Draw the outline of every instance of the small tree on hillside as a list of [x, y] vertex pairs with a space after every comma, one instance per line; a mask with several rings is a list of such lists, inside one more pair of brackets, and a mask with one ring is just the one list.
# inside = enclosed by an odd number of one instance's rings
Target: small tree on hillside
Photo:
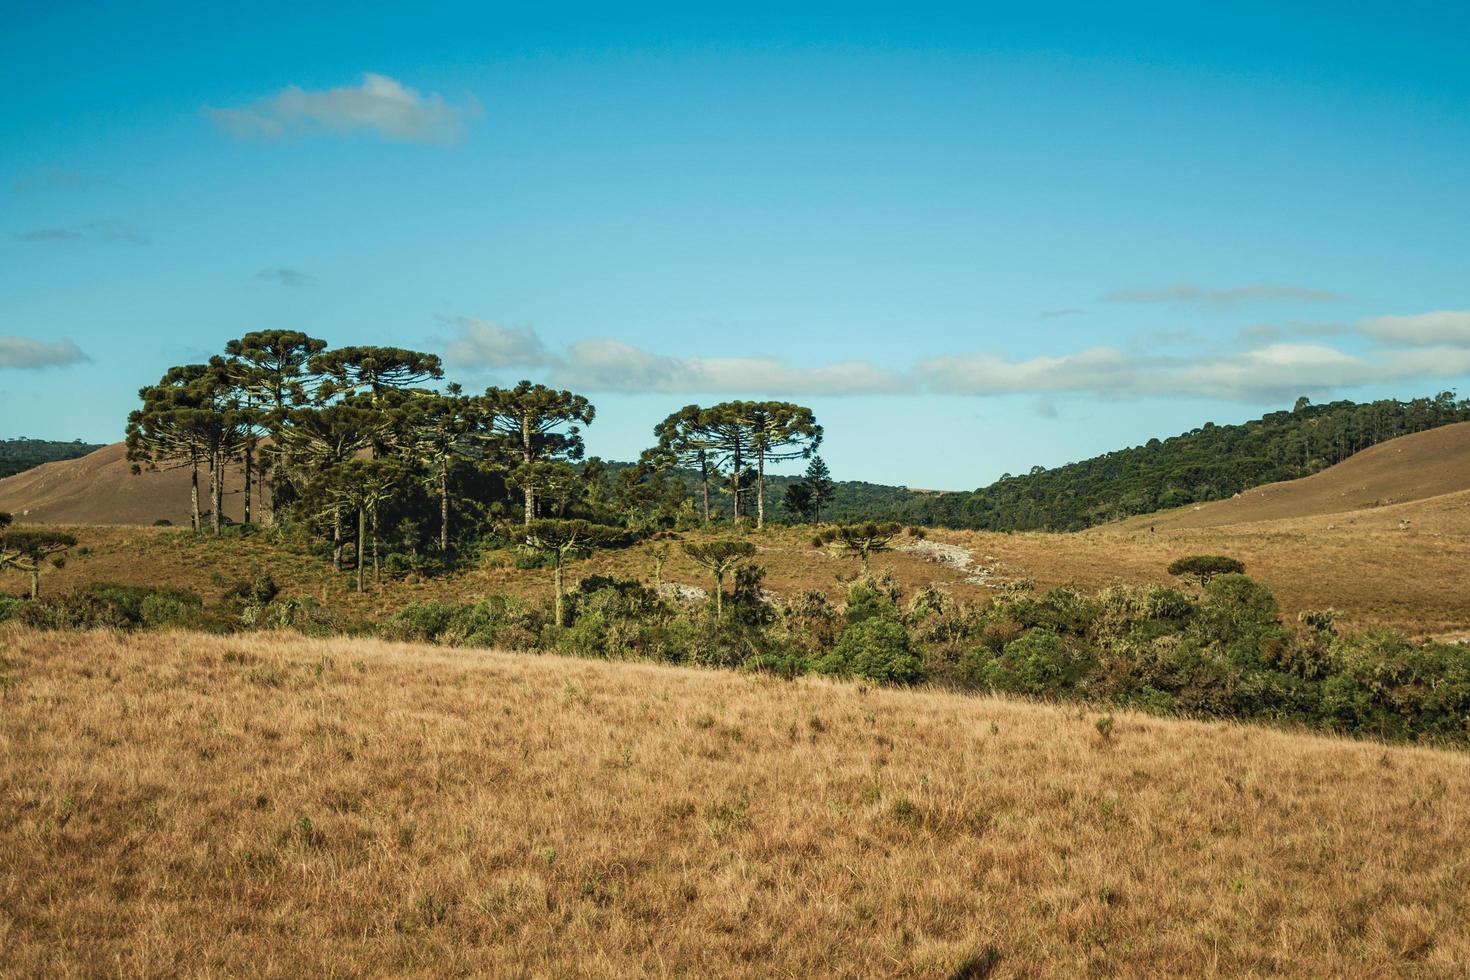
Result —
[[374, 580], [378, 582], [378, 513], [382, 504], [391, 499], [400, 484], [406, 482], [408, 475], [406, 467], [396, 460], [354, 458], [336, 465], [326, 474], [325, 495], [330, 501], [334, 514], [340, 514], [341, 509], [355, 510], [357, 530], [356, 589], [359, 593], [364, 591], [365, 566], [370, 542], [374, 571]]
[[824, 529], [813, 537], [813, 546], [818, 547], [829, 546], [839, 549], [845, 555], [858, 557], [866, 574], [870, 569], [871, 555], [888, 550], [892, 540], [902, 529], [902, 525], [896, 522], [863, 522], [838, 525]]
[[812, 511], [811, 519], [814, 524], [820, 521], [822, 509], [835, 497], [836, 487], [826, 463], [819, 455], [813, 455], [800, 485], [807, 487]]
[[511, 466], [514, 460], [523, 471], [517, 484], [524, 494], [524, 523], [529, 525], [537, 516], [536, 501], [541, 475], [525, 468], [537, 463], [581, 460], [585, 450], [580, 428], [593, 422], [596, 410], [585, 397], [564, 390], [558, 391], [523, 379], [514, 389], [489, 388], [476, 401], [478, 427], [475, 434], [492, 456]]
[[40, 574], [44, 563], [49, 559], [56, 565], [59, 561], [59, 556], [77, 543], [73, 535], [47, 530], [12, 530], [0, 531], [0, 568], [9, 567], [30, 575], [31, 581], [31, 599], [38, 599]]
[[698, 565], [710, 572], [714, 580], [716, 613], [717, 619], [723, 616], [723, 584], [726, 576], [756, 555], [756, 547], [750, 542], [730, 540], [703, 543], [683, 542], [682, 547], [685, 554]]
[[1224, 556], [1212, 555], [1197, 555], [1179, 558], [1168, 566], [1168, 573], [1175, 576], [1191, 576], [1198, 579], [1202, 587], [1207, 586], [1214, 576], [1226, 574], [1243, 574], [1246, 566], [1236, 559]]
[[622, 533], [619, 529], [581, 520], [539, 519], [532, 521], [523, 528], [522, 546], [526, 551], [551, 557], [554, 564], [555, 622], [558, 627], [564, 625], [564, 569], [568, 559], [588, 555], [598, 546], [610, 543]]

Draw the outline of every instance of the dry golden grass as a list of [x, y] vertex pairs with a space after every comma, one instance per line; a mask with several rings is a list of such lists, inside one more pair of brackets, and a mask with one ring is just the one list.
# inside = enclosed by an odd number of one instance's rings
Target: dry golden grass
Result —
[[1470, 954], [1470, 756], [1120, 714], [1106, 741], [1089, 713], [996, 700], [658, 667], [283, 636], [43, 634], [0, 631], [0, 974], [135, 975], [851, 976], [944, 977], [971, 957], [997, 958], [992, 977], [1114, 975], [1463, 976]]

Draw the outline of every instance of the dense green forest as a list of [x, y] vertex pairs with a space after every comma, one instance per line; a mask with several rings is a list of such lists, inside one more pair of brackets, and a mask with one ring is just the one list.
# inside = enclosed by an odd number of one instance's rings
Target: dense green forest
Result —
[[966, 493], [909, 495], [897, 509], [877, 514], [915, 524], [982, 530], [1078, 530], [1117, 519], [1200, 502], [1223, 499], [1261, 484], [1309, 476], [1379, 442], [1451, 423], [1470, 420], [1470, 400], [1457, 400], [1452, 391], [1428, 398], [1357, 403], [1343, 400], [1317, 406], [1302, 397], [1291, 411], [1278, 411], [1240, 425], [1206, 425], [1177, 436], [1050, 469], [1036, 467], [1024, 475], [1005, 475], [990, 486]]
[[72, 442], [49, 441], [22, 437], [0, 440], [0, 478], [16, 474], [47, 462], [76, 458], [86, 455], [101, 447], [100, 445], [84, 443], [79, 440]]

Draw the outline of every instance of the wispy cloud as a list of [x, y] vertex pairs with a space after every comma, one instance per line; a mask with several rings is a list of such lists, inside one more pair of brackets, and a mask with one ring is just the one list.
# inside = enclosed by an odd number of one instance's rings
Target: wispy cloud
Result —
[[86, 362], [90, 359], [75, 343], [69, 340], [50, 342], [15, 336], [0, 336], [0, 368], [25, 369], [37, 369], [63, 366]]
[[424, 95], [385, 75], [365, 73], [361, 84], [314, 91], [292, 86], [246, 107], [204, 109], [213, 122], [237, 139], [281, 139], [289, 136], [328, 133], [371, 132], [382, 138], [395, 141], [452, 144], [463, 138], [469, 121], [483, 114], [479, 103], [472, 99], [462, 106], [451, 106], [437, 93]]
[[1147, 304], [1172, 304], [1188, 306], [1204, 311], [1219, 312], [1232, 311], [1249, 305], [1277, 302], [1332, 302], [1344, 299], [1341, 294], [1290, 284], [1250, 284], [1230, 287], [1212, 288], [1189, 282], [1181, 282], [1159, 286], [1116, 290], [1103, 296], [1105, 300], [1118, 303]]
[[294, 288], [312, 287], [317, 284], [316, 277], [301, 271], [289, 268], [271, 268], [262, 270], [255, 274], [254, 279], [271, 282], [284, 286]]
[[1286, 324], [1273, 324], [1267, 323], [1251, 324], [1240, 329], [1237, 334], [1246, 341], [1258, 343], [1282, 340], [1290, 338], [1343, 336], [1351, 334], [1355, 331], [1351, 325], [1343, 323], [1315, 323], [1294, 322]]
[[12, 189], [18, 193], [50, 191], [83, 190], [116, 186], [115, 182], [108, 178], [76, 171], [56, 168], [47, 168], [17, 180], [12, 185]]
[[[1383, 344], [1360, 354], [1325, 343], [1274, 341], [1237, 351], [1191, 350], [1161, 355], [1157, 342], [1129, 351], [1107, 345], [1021, 359], [981, 351], [926, 358], [904, 368], [856, 360], [809, 366], [767, 356], [693, 357], [657, 353], [613, 339], [582, 339], [554, 351], [529, 328], [507, 328], [473, 317], [439, 318], [457, 332], [444, 346], [450, 365], [473, 370], [537, 370], [556, 385], [596, 392], [651, 392], [671, 394], [810, 396], [937, 394], [965, 396], [1035, 395], [1041, 417], [1055, 417], [1057, 396], [1075, 394], [1113, 398], [1202, 397], [1263, 404], [1377, 383], [1451, 379], [1470, 373], [1470, 335], [1456, 332], [1462, 321], [1453, 318], [1422, 320], [1435, 329], [1413, 335], [1445, 341], [1433, 347], [1414, 343]], [[1394, 318], [1422, 325], [1419, 317]], [[1390, 323], [1397, 338], [1406, 331]]]
[[1085, 314], [1086, 310], [1079, 308], [1058, 308], [1040, 311], [1039, 317], [1051, 319], [1068, 317]]
[[34, 229], [15, 236], [18, 241], [33, 243], [51, 243], [96, 242], [146, 245], [150, 242], [140, 231], [125, 222], [117, 221], [96, 221], [64, 226]]
[[450, 361], [470, 369], [486, 369], [544, 367], [557, 363], [558, 359], [546, 348], [533, 329], [504, 327], [489, 321], [468, 316], [438, 315], [436, 320], [455, 329], [457, 334], [445, 343], [445, 352]]
[[1422, 314], [1403, 316], [1387, 316], [1367, 320], [1359, 325], [1359, 330], [1366, 335], [1385, 341], [1413, 344], [1461, 344], [1470, 343], [1470, 310], [1442, 310]]

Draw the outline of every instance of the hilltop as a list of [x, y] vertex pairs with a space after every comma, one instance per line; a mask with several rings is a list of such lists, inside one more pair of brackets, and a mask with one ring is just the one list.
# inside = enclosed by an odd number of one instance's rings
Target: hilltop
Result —
[[[100, 447], [79, 458], [47, 462], [0, 481], [0, 511], [8, 511], [27, 523], [76, 524], [152, 524], [161, 520], [185, 526], [190, 522], [190, 473], [187, 467], [133, 474], [124, 442]], [[228, 467], [223, 514], [234, 521], [242, 518], [241, 486], [242, 477], [238, 467]], [[200, 474], [201, 508], [208, 510], [208, 472]]]
[[1345, 400], [1317, 406], [1302, 398], [1291, 411], [1278, 411], [1239, 425], [1206, 424], [1183, 434], [1049, 469], [1038, 466], [1022, 475], [1006, 475], [991, 485], [972, 492], [914, 498], [902, 506], [896, 515], [907, 522], [967, 529], [1076, 531], [1132, 516], [1228, 498], [1254, 487], [1310, 476], [1368, 448], [1402, 436], [1470, 420], [1470, 401], [1458, 401], [1447, 391], [1433, 398], [1356, 403]]
[[0, 791], [12, 804], [0, 820], [0, 973], [341, 975], [688, 976], [1452, 975], [1470, 956], [1466, 916], [1470, 769], [1465, 754], [1117, 713], [1101, 735], [1096, 712], [994, 699], [702, 670], [279, 635], [39, 634], [7, 630]]
[[47, 462], [81, 457], [101, 447], [96, 444], [85, 443], [80, 440], [69, 442], [23, 438], [0, 439], [0, 479], [18, 473]]

